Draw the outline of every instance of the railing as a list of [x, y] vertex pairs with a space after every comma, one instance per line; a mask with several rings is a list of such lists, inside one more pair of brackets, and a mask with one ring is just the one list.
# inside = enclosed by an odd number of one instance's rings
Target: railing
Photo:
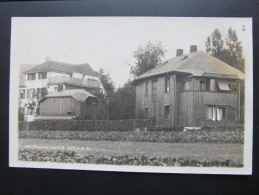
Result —
[[100, 82], [96, 80], [90, 79], [85, 79], [73, 78], [62, 76], [58, 76], [56, 77], [49, 77], [48, 79], [48, 83], [56, 84], [63, 83], [67, 83], [77, 85], [81, 85], [91, 87], [95, 87], [99, 88], [100, 86]]

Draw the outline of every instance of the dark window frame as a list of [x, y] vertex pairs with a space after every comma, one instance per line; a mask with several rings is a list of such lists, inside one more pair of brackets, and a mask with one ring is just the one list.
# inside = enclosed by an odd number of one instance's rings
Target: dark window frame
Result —
[[170, 105], [165, 105], [164, 108], [164, 120], [169, 120], [170, 118]]
[[30, 80], [36, 80], [36, 73], [28, 73], [28, 75], [27, 79]]
[[[39, 72], [38, 75], [38, 79], [40, 80], [47, 79], [47, 72]], [[44, 78], [43, 76], [44, 74]]]

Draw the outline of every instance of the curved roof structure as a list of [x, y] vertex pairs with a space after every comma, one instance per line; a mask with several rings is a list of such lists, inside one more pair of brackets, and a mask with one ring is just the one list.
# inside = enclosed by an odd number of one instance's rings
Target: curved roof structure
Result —
[[56, 91], [49, 94], [42, 98], [41, 100], [49, 97], [72, 97], [81, 102], [84, 102], [88, 97], [92, 97], [96, 98], [97, 97], [88, 92], [82, 89], [73, 89], [75, 90], [70, 90]]

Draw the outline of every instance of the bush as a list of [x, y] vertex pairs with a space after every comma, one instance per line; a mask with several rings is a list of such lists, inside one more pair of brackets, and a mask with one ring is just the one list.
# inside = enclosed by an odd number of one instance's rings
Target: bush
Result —
[[29, 130], [54, 131], [61, 131], [59, 130], [66, 131], [108, 131], [106, 132], [113, 131], [133, 131], [137, 128], [144, 129], [144, 128], [151, 129], [153, 124], [152, 120], [150, 119], [129, 119], [127, 120], [38, 120], [31, 122], [24, 122], [20, 121], [19, 124], [19, 130]]
[[22, 149], [24, 150], [19, 150], [18, 159], [24, 161], [52, 162], [67, 163], [75, 163], [94, 164], [98, 164], [121, 165], [126, 165], [149, 166], [165, 166], [169, 167], [173, 166], [177, 166], [206, 167], [243, 167], [243, 164], [233, 162], [229, 160], [221, 161], [214, 160], [212, 161], [202, 160], [200, 161], [192, 159], [192, 160], [188, 159], [178, 158], [162, 158], [142, 156], [138, 157], [131, 157], [127, 155], [117, 156], [105, 156], [97, 157], [90, 155], [86, 155], [82, 156], [77, 154], [76, 152], [60, 151], [48, 151], [32, 150]]
[[163, 131], [150, 131], [130, 132], [108, 131], [110, 132], [102, 131], [41, 131], [19, 131], [19, 138], [45, 139], [58, 139], [81, 140], [87, 140], [98, 141], [102, 140], [109, 141], [127, 141], [144, 142], [181, 143], [244, 143], [244, 132], [239, 129], [235, 131], [220, 131], [200, 130], [196, 130], [184, 132], [175, 131], [177, 132]]

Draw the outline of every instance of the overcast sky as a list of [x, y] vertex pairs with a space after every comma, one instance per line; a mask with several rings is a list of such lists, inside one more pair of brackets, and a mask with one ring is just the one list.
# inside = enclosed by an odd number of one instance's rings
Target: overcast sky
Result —
[[160, 41], [167, 51], [164, 60], [174, 57], [178, 48], [184, 49], [184, 53], [189, 53], [189, 45], [197, 45], [199, 50], [205, 51], [205, 43], [207, 38], [217, 27], [225, 38], [228, 28], [231, 27], [237, 31], [238, 36], [242, 43], [247, 64], [252, 65], [252, 34], [251, 19], [243, 18], [202, 18], [144, 17], [44, 17], [21, 17], [12, 19], [11, 61], [12, 65], [18, 66], [23, 63], [30, 64], [40, 64], [44, 62], [47, 55], [52, 60], [74, 64], [87, 63], [97, 72], [101, 67], [110, 74], [117, 87], [122, 85], [130, 78], [129, 69], [129, 64], [134, 65], [133, 53], [138, 49], [139, 45], [143, 45], [150, 40], [154, 43]]

